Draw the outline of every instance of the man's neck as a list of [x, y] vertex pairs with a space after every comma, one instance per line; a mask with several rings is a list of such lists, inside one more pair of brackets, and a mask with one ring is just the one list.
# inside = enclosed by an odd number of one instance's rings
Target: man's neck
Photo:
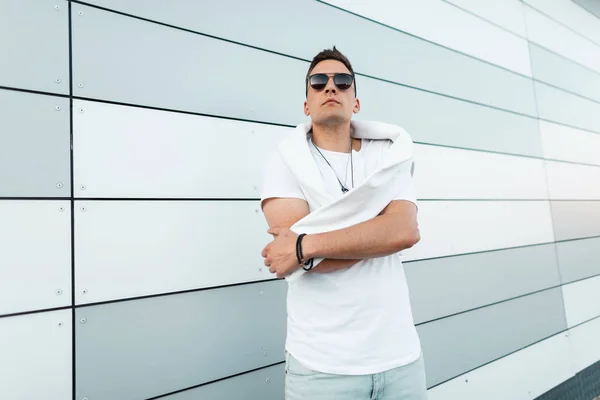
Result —
[[[348, 153], [350, 150], [351, 137], [350, 132], [350, 124], [327, 126], [317, 125], [313, 124], [312, 129], [313, 140], [316, 146], [325, 150], [336, 152]], [[352, 147], [357, 150], [355, 142]]]

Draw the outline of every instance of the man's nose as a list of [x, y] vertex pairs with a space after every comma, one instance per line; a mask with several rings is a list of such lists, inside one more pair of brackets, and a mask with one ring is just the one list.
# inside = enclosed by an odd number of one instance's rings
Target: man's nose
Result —
[[333, 77], [328, 77], [328, 81], [326, 86], [325, 91], [327, 93], [331, 92], [334, 93], [336, 92], [336, 88], [334, 83], [333, 81]]

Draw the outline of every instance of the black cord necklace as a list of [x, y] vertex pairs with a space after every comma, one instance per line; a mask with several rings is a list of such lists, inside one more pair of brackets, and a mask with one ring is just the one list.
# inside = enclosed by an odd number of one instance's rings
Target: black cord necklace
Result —
[[[326, 158], [321, 152], [314, 142], [311, 137], [311, 141], [316, 150], [317, 150], [322, 157], [329, 166], [333, 172], [340, 185], [342, 193], [344, 193], [344, 194], [350, 190], [343, 184], [342, 183], [338, 177], [336, 172]], [[352, 188], [354, 188], [353, 166], [352, 151], [352, 139], [351, 137], [350, 144], [350, 154], [351, 174]], [[347, 172], [347, 165], [346, 167], [346, 174]]]

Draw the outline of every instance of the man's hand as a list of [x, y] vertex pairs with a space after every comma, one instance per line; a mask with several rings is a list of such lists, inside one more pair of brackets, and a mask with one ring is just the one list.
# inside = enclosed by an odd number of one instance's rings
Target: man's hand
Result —
[[265, 259], [264, 264], [269, 267], [269, 271], [276, 274], [277, 278], [283, 278], [300, 268], [296, 254], [296, 243], [298, 235], [287, 228], [277, 228], [275, 227], [268, 230], [268, 233], [274, 235], [275, 239], [262, 250], [262, 255]]

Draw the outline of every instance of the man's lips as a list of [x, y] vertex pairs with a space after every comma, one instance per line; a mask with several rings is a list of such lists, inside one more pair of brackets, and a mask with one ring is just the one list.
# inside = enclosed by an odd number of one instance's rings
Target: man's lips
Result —
[[327, 104], [331, 102], [333, 102], [339, 104], [339, 102], [334, 99], [328, 99], [328, 100], [323, 103], [323, 104]]

